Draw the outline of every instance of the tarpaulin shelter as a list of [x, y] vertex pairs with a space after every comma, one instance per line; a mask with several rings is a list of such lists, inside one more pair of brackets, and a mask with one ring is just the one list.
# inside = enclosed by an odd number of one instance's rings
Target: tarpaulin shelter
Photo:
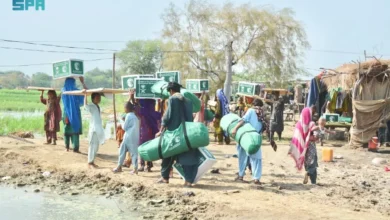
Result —
[[371, 60], [363, 63], [353, 64], [345, 64], [341, 66], [333, 71], [329, 71], [329, 75], [322, 77], [322, 82], [324, 82], [328, 88], [328, 89], [338, 87], [352, 91], [352, 103], [353, 115], [352, 126], [350, 131], [351, 137], [349, 145], [353, 147], [361, 147], [369, 142], [370, 139], [375, 136], [382, 122], [387, 122], [390, 118], [390, 67], [389, 69], [390, 60]]

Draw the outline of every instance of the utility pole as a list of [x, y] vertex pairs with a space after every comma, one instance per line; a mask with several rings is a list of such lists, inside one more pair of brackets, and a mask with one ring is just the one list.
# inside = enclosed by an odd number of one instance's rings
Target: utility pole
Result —
[[227, 45], [226, 46], [226, 69], [226, 77], [224, 85], [224, 93], [229, 103], [230, 103], [231, 92], [232, 78], [232, 51], [233, 51], [232, 47], [233, 41], [229, 41]]
[[367, 60], [367, 56], [366, 51], [365, 49], [364, 52], [365, 62]]
[[[115, 94], [113, 94], [113, 103], [114, 119], [114, 135], [116, 134], [117, 124], [116, 109]], [[112, 79], [112, 88], [115, 89], [115, 59], [116, 57], [114, 52], [113, 57], [113, 62]]]

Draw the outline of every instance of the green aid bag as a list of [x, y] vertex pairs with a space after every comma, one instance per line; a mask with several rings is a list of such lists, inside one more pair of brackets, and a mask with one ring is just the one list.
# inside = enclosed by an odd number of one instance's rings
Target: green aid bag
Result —
[[[238, 129], [235, 138], [234, 138], [237, 143], [250, 155], [254, 154], [255, 153], [260, 149], [262, 142], [262, 137], [249, 123], [245, 123], [243, 126]], [[241, 119], [238, 115], [230, 113], [222, 117], [220, 124], [221, 128], [228, 133], [230, 137], [233, 129], [238, 123]]]
[[211, 121], [213, 120], [215, 116], [213, 112], [209, 109], [205, 109], [204, 118], [205, 121]]
[[[152, 93], [161, 98], [162, 99], [168, 99], [169, 97], [169, 93], [167, 90], [168, 82], [163, 81], [159, 81], [153, 85], [151, 89]], [[201, 107], [201, 102], [196, 95], [190, 92], [185, 89], [181, 89], [181, 92], [180, 92], [185, 98], [189, 99], [192, 103], [193, 109], [193, 113], [196, 113], [200, 111]]]
[[153, 161], [165, 158], [174, 156], [188, 151], [191, 149], [202, 147], [209, 145], [209, 135], [207, 127], [203, 123], [195, 122], [185, 122], [180, 125], [176, 130], [163, 132], [161, 136], [145, 143], [141, 145], [138, 149], [138, 151], [142, 159], [146, 161]]

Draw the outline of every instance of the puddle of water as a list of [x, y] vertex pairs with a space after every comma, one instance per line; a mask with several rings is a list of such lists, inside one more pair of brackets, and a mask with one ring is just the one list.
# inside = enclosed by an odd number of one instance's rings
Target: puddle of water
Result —
[[6, 187], [0, 187], [0, 211], [2, 220], [23, 220], [27, 219], [32, 220], [51, 219], [49, 220], [76, 219], [110, 219], [114, 220], [131, 219], [135, 219], [139, 217], [139, 214], [133, 212], [125, 211], [124, 207], [120, 207], [124, 212], [121, 211], [118, 207], [119, 204], [113, 199], [108, 199], [98, 196], [87, 196], [83, 195], [79, 196], [61, 196], [50, 193], [33, 193], [31, 189], [28, 189], [29, 192], [25, 192], [24, 189], [14, 189]]

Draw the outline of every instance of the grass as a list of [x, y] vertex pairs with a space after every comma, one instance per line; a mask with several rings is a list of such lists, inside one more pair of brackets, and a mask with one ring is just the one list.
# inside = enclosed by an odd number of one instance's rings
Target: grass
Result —
[[[38, 91], [15, 90], [0, 89], [0, 111], [30, 112], [35, 111], [44, 111], [45, 107], [40, 101], [40, 92]], [[102, 98], [101, 106], [104, 112], [112, 112], [113, 108], [113, 101], [105, 98]], [[123, 111], [123, 105], [127, 97], [120, 95], [116, 95], [116, 108], [118, 112]], [[46, 97], [46, 95], [43, 96]], [[61, 105], [62, 108], [62, 102]], [[90, 100], [89, 101], [90, 104]]]
[[[0, 126], [0, 135], [5, 135], [10, 133], [19, 132], [31, 132], [37, 134], [45, 134], [44, 127], [44, 120], [43, 116], [25, 117], [17, 118], [8, 116], [6, 117], [0, 117], [0, 124], [3, 126]], [[89, 126], [89, 122], [87, 121], [83, 121], [83, 134], [85, 137], [88, 133]], [[62, 133], [63, 125], [63, 123], [60, 123], [60, 133]]]
[[1, 118], [0, 119], [0, 124], [3, 126], [0, 126], [0, 135], [5, 135], [9, 133], [17, 132], [21, 132], [38, 131], [38, 132], [43, 134], [44, 133], [43, 128], [43, 117], [23, 117], [19, 118], [9, 117], [3, 117]]
[[[25, 116], [20, 118], [9, 116], [5, 116], [1, 117], [2, 112], [26, 112], [45, 111], [45, 106], [40, 101], [40, 92], [36, 91], [16, 90], [0, 89], [0, 135], [16, 132], [31, 132], [40, 134], [44, 134], [43, 126], [44, 128], [43, 113], [42, 116]], [[102, 112], [107, 114], [113, 114], [113, 101], [102, 97], [101, 108]], [[128, 96], [116, 95], [116, 104], [117, 114], [123, 112], [123, 106]], [[84, 135], [87, 135], [89, 126], [88, 120], [83, 120], [83, 130]], [[107, 124], [107, 118], [103, 118], [103, 125]], [[63, 125], [61, 122], [60, 126], [63, 130]], [[62, 103], [61, 106], [63, 110]]]

